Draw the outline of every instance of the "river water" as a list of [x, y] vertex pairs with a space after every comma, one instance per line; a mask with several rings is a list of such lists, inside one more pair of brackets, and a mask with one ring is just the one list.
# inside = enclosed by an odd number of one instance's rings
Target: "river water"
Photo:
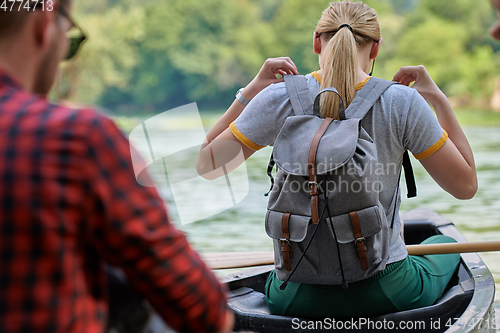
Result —
[[[168, 207], [170, 218], [177, 227], [186, 233], [192, 245], [200, 252], [265, 251], [273, 251], [271, 239], [266, 235], [264, 228], [264, 219], [267, 201], [263, 194], [269, 189], [270, 183], [266, 173], [267, 164], [271, 152], [271, 148], [264, 148], [253, 155], [245, 164], [248, 175], [248, 194], [232, 208], [215, 215], [196, 222], [183, 225], [175, 201], [183, 200], [182, 210], [186, 210], [186, 201], [191, 212], [195, 212], [206, 202], [217, 205], [224, 200], [213, 187], [200, 184], [189, 188], [193, 194], [181, 197], [169, 185], [165, 180], [165, 160], [153, 164], [148, 170], [159, 186], [159, 190]], [[500, 127], [466, 127], [465, 131], [474, 152], [479, 180], [479, 190], [472, 200], [465, 201], [457, 200], [443, 190], [437, 185], [416, 160], [412, 160], [418, 189], [418, 197], [411, 199], [403, 198], [401, 211], [405, 212], [420, 207], [432, 209], [453, 222], [468, 241], [500, 240]], [[164, 125], [162, 148], [199, 137], [196, 120], [186, 119], [171, 125]], [[188, 168], [186, 165], [196, 160], [197, 147], [182, 154], [173, 154], [166, 157], [169, 164], [169, 172], [175, 168], [182, 171]], [[495, 277], [496, 287], [500, 287], [500, 252], [480, 254]], [[132, 127], [139, 124], [141, 120], [119, 117], [118, 122], [127, 133]], [[218, 118], [219, 114], [203, 117], [203, 125], [207, 131]], [[495, 306], [497, 310], [497, 319], [500, 314], [500, 292], [495, 299]], [[148, 146], [135, 147], [143, 154], [148, 154]], [[402, 180], [402, 193], [406, 193]]]

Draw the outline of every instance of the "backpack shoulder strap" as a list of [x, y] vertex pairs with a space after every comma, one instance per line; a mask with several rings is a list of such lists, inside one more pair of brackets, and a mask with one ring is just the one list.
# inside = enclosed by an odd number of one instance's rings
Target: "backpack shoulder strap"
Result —
[[295, 115], [313, 115], [313, 101], [308, 87], [307, 82], [305, 77], [301, 75], [284, 75], [285, 84]]
[[389, 81], [374, 77], [371, 77], [367, 82], [363, 88], [359, 91], [353, 101], [346, 110], [346, 114], [347, 118], [363, 119], [373, 106], [376, 102], [387, 89], [394, 84], [398, 84], [395, 82]]

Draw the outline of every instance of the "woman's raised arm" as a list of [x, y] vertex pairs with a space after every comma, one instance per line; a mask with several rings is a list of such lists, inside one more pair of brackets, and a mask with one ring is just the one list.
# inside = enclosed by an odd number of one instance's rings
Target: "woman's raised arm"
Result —
[[473, 197], [477, 190], [477, 178], [473, 154], [467, 139], [457, 120], [452, 108], [447, 98], [444, 94], [434, 82], [427, 72], [424, 66], [412, 66], [408, 67], [402, 67], [395, 75], [393, 80], [407, 86], [414, 82], [412, 88], [416, 89], [424, 99], [432, 105], [442, 128], [448, 133], [448, 139], [442, 147], [430, 156], [425, 158], [420, 161], [424, 167], [437, 183], [445, 190], [458, 199], [469, 199]]
[[[232, 171], [238, 167], [242, 162], [250, 157], [255, 151], [245, 145], [236, 138], [229, 129], [229, 125], [241, 114], [245, 107], [241, 102], [236, 99], [229, 108], [209, 132], [204, 141], [198, 158], [196, 167], [199, 174], [206, 179], [214, 179]], [[243, 89], [241, 93], [246, 99], [251, 100], [261, 91], [271, 84], [275, 83], [284, 82], [283, 78], [276, 78], [277, 75], [294, 74], [298, 74], [298, 70], [292, 60], [286, 56], [282, 58], [273, 58], [267, 59], [257, 75], [248, 86]], [[244, 160], [234, 158], [242, 151]], [[213, 172], [218, 169], [222, 172]]]

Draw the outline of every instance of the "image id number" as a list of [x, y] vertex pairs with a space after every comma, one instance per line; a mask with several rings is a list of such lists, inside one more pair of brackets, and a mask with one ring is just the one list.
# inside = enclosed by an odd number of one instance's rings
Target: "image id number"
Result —
[[9, 12], [17, 11], [19, 12], [23, 10], [26, 11], [33, 11], [39, 9], [43, 11], [54, 11], [54, 0], [0, 0], [1, 5], [0, 7], [0, 11], [11, 11]]
[[468, 323], [459, 322], [459, 318], [449, 318], [446, 324], [446, 327], [458, 326], [465, 327], [463, 326], [470, 327], [477, 327], [481, 329], [496, 330], [500, 327], [497, 326], [496, 318], [488, 316], [487, 318], [475, 318], [471, 319]]

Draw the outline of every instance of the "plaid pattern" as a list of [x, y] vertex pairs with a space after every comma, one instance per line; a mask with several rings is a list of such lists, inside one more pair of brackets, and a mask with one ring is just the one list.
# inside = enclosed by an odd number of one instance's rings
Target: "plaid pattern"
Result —
[[101, 332], [105, 330], [108, 312], [107, 281], [103, 268], [103, 261], [122, 268], [133, 286], [144, 295], [171, 327], [181, 332], [214, 332], [221, 328], [225, 320], [226, 304], [223, 287], [189, 246], [184, 235], [177, 231], [169, 222], [163, 202], [155, 189], [140, 186], [135, 179], [128, 140], [123, 135], [112, 120], [92, 110], [75, 110], [51, 104], [44, 99], [27, 93], [0, 69], [0, 332]]

